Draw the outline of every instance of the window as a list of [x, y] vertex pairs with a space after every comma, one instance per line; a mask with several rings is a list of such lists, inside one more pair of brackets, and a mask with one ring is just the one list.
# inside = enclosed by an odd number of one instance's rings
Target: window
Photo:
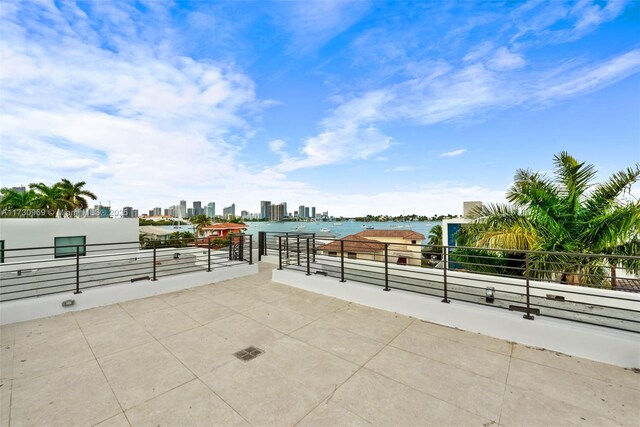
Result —
[[72, 257], [76, 255], [77, 245], [81, 245], [79, 248], [79, 255], [83, 256], [86, 255], [86, 236], [68, 236], [64, 237], [54, 237], [55, 254], [55, 258], [66, 257]]
[[416, 244], [417, 242], [417, 240], [412, 240], [411, 242], [412, 244]]
[[400, 265], [407, 265], [407, 258], [405, 257], [398, 257], [397, 264]]
[[0, 263], [4, 263], [4, 256], [5, 242], [4, 240], [0, 240]]
[[348, 258], [351, 259], [357, 259], [357, 253], [353, 252], [348, 252]]
[[336, 257], [337, 256], [337, 252], [328, 252], [328, 255], [332, 257]]

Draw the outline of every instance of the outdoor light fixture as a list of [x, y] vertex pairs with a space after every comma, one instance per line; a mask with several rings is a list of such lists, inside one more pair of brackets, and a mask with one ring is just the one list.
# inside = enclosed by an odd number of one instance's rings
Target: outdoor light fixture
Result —
[[495, 288], [493, 287], [486, 287], [485, 294], [486, 302], [489, 303], [493, 303], [494, 301]]

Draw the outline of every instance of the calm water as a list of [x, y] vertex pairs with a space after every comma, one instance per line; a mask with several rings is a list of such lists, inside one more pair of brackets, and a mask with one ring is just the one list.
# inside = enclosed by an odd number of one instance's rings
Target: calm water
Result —
[[[433, 226], [440, 224], [440, 222], [344, 222], [340, 223], [328, 222], [274, 222], [270, 223], [262, 222], [247, 222], [248, 229], [246, 233], [256, 235], [260, 231], [275, 232], [279, 233], [284, 232], [299, 232], [318, 233], [322, 234], [326, 233], [335, 235], [339, 238], [348, 235], [357, 233], [364, 230], [363, 225], [368, 225], [377, 229], [410, 230], [418, 232], [428, 237], [429, 232]], [[188, 231], [193, 232], [193, 226], [189, 225], [181, 226], [162, 226], [162, 228], [172, 231]], [[322, 229], [328, 229], [328, 231], [322, 231]]]

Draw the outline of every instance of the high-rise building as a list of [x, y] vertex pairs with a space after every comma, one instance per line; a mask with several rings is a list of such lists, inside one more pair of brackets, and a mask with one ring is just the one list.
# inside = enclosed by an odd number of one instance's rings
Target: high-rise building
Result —
[[205, 213], [208, 217], [213, 218], [215, 217], [215, 202], [209, 202], [206, 207], [205, 209]]
[[232, 218], [230, 217], [235, 217], [235, 203], [230, 206], [223, 208], [223, 218], [228, 219]]
[[301, 218], [305, 218], [305, 207], [304, 205], [300, 205], [298, 211], [299, 212], [298, 217]]
[[270, 207], [270, 212], [269, 217], [271, 221], [282, 221], [284, 218], [286, 214], [285, 208], [285, 204], [281, 203], [282, 204], [272, 204]]
[[289, 215], [288, 216], [287, 206], [287, 202], [282, 202], [282, 204], [284, 207], [284, 217], [288, 217]]
[[310, 218], [310, 209], [309, 207], [305, 207], [304, 210], [305, 214], [304, 212], [304, 217], [306, 218]]
[[260, 209], [261, 219], [269, 219], [270, 217], [270, 210], [271, 202], [269, 201], [261, 201], [260, 204]]
[[138, 209], [133, 209], [132, 217], [134, 218], [138, 218], [139, 214], [139, 213]]
[[181, 217], [185, 217], [187, 214], [186, 202], [185, 200], [181, 200], [179, 204], [180, 208], [179, 207], [179, 212], [176, 213], [178, 214], [177, 216]]
[[109, 218], [111, 215], [111, 210], [110, 206], [103, 206], [99, 204], [94, 206], [94, 211], [89, 213], [92, 216], [103, 218]]
[[245, 210], [242, 210], [241, 213], [241, 217], [244, 218], [248, 218], [249, 214], [249, 212]]
[[188, 208], [187, 211], [187, 217], [191, 218], [193, 215], [194, 217], [193, 208]]
[[128, 206], [124, 206], [122, 212], [122, 217], [125, 218], [133, 218], [133, 208]]
[[194, 201], [193, 204], [193, 215], [199, 215], [203, 213], [202, 208], [201, 201]]
[[148, 214], [149, 216], [153, 216], [154, 215], [154, 211], [155, 210], [151, 209]]
[[162, 208], [160, 207], [156, 207], [153, 209], [154, 215], [155, 216], [161, 216], [162, 214]]
[[316, 207], [312, 207], [311, 210], [311, 218], [315, 219], [316, 217]]

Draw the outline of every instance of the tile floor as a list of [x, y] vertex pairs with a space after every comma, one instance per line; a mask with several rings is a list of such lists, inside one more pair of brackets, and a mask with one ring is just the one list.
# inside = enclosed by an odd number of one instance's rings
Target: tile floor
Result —
[[[272, 266], [262, 265], [257, 275], [169, 294], [23, 323], [3, 326], [0, 330], [0, 426], [206, 426], [211, 425], [298, 426], [462, 426], [637, 425], [640, 418], [640, 373], [461, 331], [307, 292], [270, 281]], [[265, 352], [247, 363], [236, 358], [233, 354], [252, 345]]]

